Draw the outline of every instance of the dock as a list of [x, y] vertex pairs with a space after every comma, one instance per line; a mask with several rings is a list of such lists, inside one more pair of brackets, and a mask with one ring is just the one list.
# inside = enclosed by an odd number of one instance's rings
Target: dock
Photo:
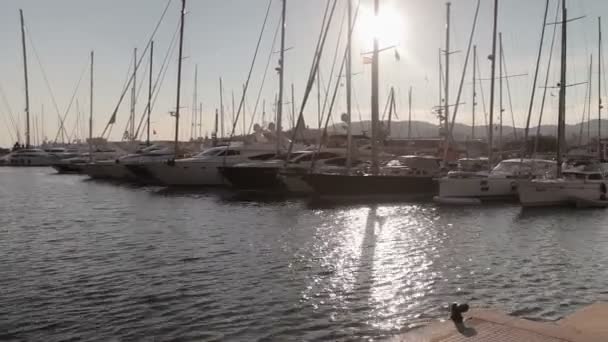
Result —
[[433, 323], [413, 330], [404, 334], [388, 339], [392, 342], [505, 342], [517, 341], [534, 342], [608, 342], [608, 303], [597, 303], [583, 308], [556, 322], [538, 322], [512, 316], [497, 310], [473, 310], [465, 315], [465, 323], [458, 327], [450, 320]]

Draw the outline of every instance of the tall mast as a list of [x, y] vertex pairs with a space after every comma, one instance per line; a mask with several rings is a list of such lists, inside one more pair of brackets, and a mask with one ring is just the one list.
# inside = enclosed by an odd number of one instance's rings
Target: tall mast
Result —
[[295, 130], [296, 125], [297, 125], [295, 117], [295, 102], [294, 89], [294, 85], [292, 82], [291, 87], [291, 113], [292, 119], [291, 119], [293, 127], [291, 127]]
[[491, 66], [491, 70], [490, 81], [491, 85], [490, 94], [490, 111], [489, 115], [488, 138], [488, 154], [489, 166], [490, 170], [492, 169], [493, 159], [492, 161], [493, 153], [493, 124], [495, 89], [496, 58], [496, 39], [498, 20], [498, 0], [494, 0], [493, 28], [492, 41]]
[[352, 0], [347, 0], [348, 31], [347, 35], [347, 44], [346, 67], [346, 94], [347, 136], [347, 148], [346, 165], [348, 174], [352, 165], [352, 130], [351, 125], [352, 121], [351, 117], [352, 113], [352, 32], [353, 28], [352, 21]]
[[30, 117], [29, 94], [28, 69], [27, 68], [27, 55], [25, 39], [25, 27], [23, 15], [23, 11], [20, 9], [21, 32], [22, 34], [22, 47], [24, 72], [25, 88], [25, 112], [26, 116], [25, 135], [26, 142], [25, 143], [26, 147], [29, 147], [30, 143]]
[[197, 91], [198, 85], [198, 79], [197, 81], [198, 75], [198, 65], [195, 65], [194, 78], [194, 82], [193, 99], [191, 113], [192, 118], [191, 129], [191, 137], [194, 141], [195, 140], [197, 135], [198, 107]]
[[411, 138], [411, 126], [412, 120], [411, 122], [412, 116], [412, 88], [411, 86], [409, 87], [408, 96], [408, 139]]
[[220, 96], [220, 121], [219, 125], [220, 127], [220, 131], [219, 136], [223, 138], [224, 132], [224, 112], [223, 93], [223, 86], [222, 77], [219, 78]]
[[231, 96], [232, 110], [232, 124], [235, 125], [236, 112], [235, 105], [234, 91], [232, 88], [231, 92]]
[[90, 56], [90, 86], [89, 117], [89, 137], [88, 141], [89, 151], [89, 161], [92, 162], [93, 160], [92, 137], [93, 138], [93, 103], [94, 98], [93, 97], [94, 75], [93, 71], [94, 65], [94, 51], [91, 51]]
[[149, 74], [148, 94], [147, 113], [147, 119], [146, 144], [150, 146], [150, 124], [151, 110], [152, 90], [152, 86], [153, 64], [153, 53], [154, 41], [151, 41], [150, 47]]
[[601, 139], [601, 122], [602, 100], [601, 88], [602, 66], [602, 42], [601, 21], [601, 17], [598, 17], [598, 156], [601, 161], [603, 157]]
[[587, 116], [587, 139], [586, 141], [588, 146], [590, 144], [591, 130], [591, 104], [592, 82], [592, 76], [593, 60], [593, 56], [591, 53], [590, 59], [589, 70], [588, 79], [589, 85], [588, 89], [589, 89], [588, 93], [587, 104], [588, 111]]
[[451, 3], [447, 1], [446, 6], [446, 47], [444, 52], [445, 54], [445, 82], [444, 86], [445, 88], [444, 92], [445, 96], [444, 101], [444, 131], [443, 133], [445, 136], [444, 148], [447, 149], [449, 145], [449, 80], [449, 73], [450, 39], [450, 13]]
[[477, 48], [475, 44], [473, 47], [473, 59], [472, 64], [473, 62], [472, 75], [472, 116], [471, 139], [474, 140], [475, 138], [475, 120], [476, 98], [476, 72]]
[[178, 64], [177, 85], [176, 112], [175, 110], [175, 127], [174, 152], [176, 158], [179, 154], [179, 129], [180, 107], [181, 78], [182, 67], [183, 45], [184, 23], [186, 0], [182, 0], [181, 14], [180, 27], [180, 31]]
[[133, 78], [132, 89], [131, 96], [132, 94], [131, 100], [130, 123], [129, 134], [130, 140], [135, 140], [135, 118], [136, 96], [137, 98], [136, 89], [136, 85], [137, 63], [137, 48], [134, 48], [134, 55], [133, 59], [134, 65]]
[[[247, 134], [246, 123], [246, 110], [247, 106], [246, 93], [246, 86], [247, 85], [243, 84], [243, 96], [242, 119], [243, 136], [245, 136]], [[292, 86], [292, 99], [293, 97], [293, 84]]]
[[439, 100], [438, 104], [439, 122], [439, 129], [440, 135], [443, 130], [443, 116], [442, 118], [443, 112], [442, 102], [443, 100], [443, 74], [442, 61], [441, 56], [442, 58], [442, 52], [440, 47], [439, 49], [438, 57], [439, 77]]
[[199, 105], [199, 109], [198, 116], [199, 114], [198, 125], [199, 123], [198, 130], [198, 138], [201, 138], [202, 136], [202, 111], [203, 113], [202, 106], [202, 102], [200, 102]]
[[562, 151], [564, 143], [565, 134], [564, 133], [566, 97], [566, 84], [567, 40], [567, 16], [566, 1], [562, 0], [562, 32], [561, 57], [559, 101], [558, 116], [558, 128], [557, 151], [557, 156], [556, 160], [557, 164], [557, 177], [562, 177]]
[[318, 67], [316, 73], [317, 71], [317, 78], [316, 76], [317, 82], [317, 101], [318, 129], [320, 130], [322, 125], [321, 120], [321, 114], [322, 116], [321, 109], [321, 88], [320, 71], [320, 67]]
[[[371, 130], [372, 174], [376, 176], [379, 172], [378, 149], [378, 132], [379, 110], [379, 40], [376, 34], [373, 39], [372, 71], [372, 75], [371, 80], [372, 80], [371, 91], [371, 116], [372, 124]], [[379, 0], [374, 0], [374, 15], [377, 20], [379, 13]]]
[[499, 158], [503, 159], [502, 158], [503, 146], [503, 111], [504, 113], [503, 104], [503, 57], [502, 36], [502, 32], [498, 32], [499, 40], [499, 140], [498, 144], [499, 152]]
[[283, 108], [284, 75], [285, 58], [285, 41], [286, 19], [286, 6], [287, 0], [282, 0], [281, 32], [281, 44], [280, 51], [279, 68], [278, 66], [279, 74], [279, 92], [277, 104], [276, 136], [277, 141], [276, 143], [277, 153], [279, 153], [281, 149], [282, 118]]

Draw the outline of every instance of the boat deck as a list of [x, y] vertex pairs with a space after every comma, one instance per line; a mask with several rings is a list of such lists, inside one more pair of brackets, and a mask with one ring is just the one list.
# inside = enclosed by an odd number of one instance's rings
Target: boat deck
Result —
[[474, 310], [466, 316], [465, 324], [458, 328], [450, 321], [438, 322], [411, 331], [388, 340], [394, 342], [475, 342], [479, 341], [490, 342], [524, 341], [529, 342], [593, 342], [608, 341], [608, 303], [598, 303], [584, 308], [557, 322], [537, 322], [511, 316], [496, 310]]

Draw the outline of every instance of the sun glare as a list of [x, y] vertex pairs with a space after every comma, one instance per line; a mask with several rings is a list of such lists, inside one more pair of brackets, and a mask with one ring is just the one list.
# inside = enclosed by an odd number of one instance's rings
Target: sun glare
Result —
[[358, 25], [359, 38], [365, 48], [372, 48], [374, 38], [377, 37], [379, 42], [379, 47], [382, 49], [390, 46], [399, 45], [403, 34], [404, 27], [403, 22], [404, 18], [391, 6], [386, 6], [381, 8], [378, 17], [374, 16], [373, 8], [361, 8], [358, 21]]

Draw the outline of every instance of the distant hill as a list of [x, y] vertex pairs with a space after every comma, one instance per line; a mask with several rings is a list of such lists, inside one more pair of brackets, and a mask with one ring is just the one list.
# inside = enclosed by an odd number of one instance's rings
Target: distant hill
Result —
[[[591, 140], [597, 137], [598, 119], [572, 125], [566, 125], [566, 136], [568, 140], [578, 140], [582, 127], [583, 141], [585, 141], [589, 124]], [[412, 121], [412, 137], [418, 138], [427, 137], [439, 137], [439, 125], [421, 121]], [[465, 124], [455, 123], [453, 131], [454, 138], [458, 140], [463, 140], [470, 139], [472, 133], [471, 126]], [[397, 121], [391, 123], [391, 137], [400, 138], [407, 138], [408, 126], [407, 121]], [[512, 140], [516, 133], [518, 138], [522, 138], [524, 134], [524, 128], [515, 128], [515, 134], [512, 126], [503, 126], [503, 136], [505, 140]], [[369, 136], [371, 121], [352, 122], [353, 134], [360, 134], [365, 131]], [[539, 134], [547, 136], [555, 136], [557, 132], [557, 125], [541, 125]], [[475, 138], [481, 139], [486, 138], [487, 132], [487, 126], [476, 126], [475, 131]], [[345, 133], [345, 124], [336, 124], [330, 128], [330, 132], [339, 133]], [[608, 137], [608, 120], [601, 120], [602, 133], [602, 137]], [[531, 127], [529, 131], [530, 136], [536, 135], [537, 127]], [[498, 129], [495, 129], [494, 136], [498, 137]]]

